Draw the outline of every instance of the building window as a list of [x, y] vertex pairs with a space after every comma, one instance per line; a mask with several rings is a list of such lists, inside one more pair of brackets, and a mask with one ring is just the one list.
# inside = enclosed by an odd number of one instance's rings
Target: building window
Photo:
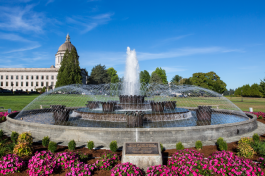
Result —
[[23, 86], [23, 82], [21, 82], [21, 86]]
[[33, 82], [31, 82], [31, 86], [33, 86]]
[[11, 86], [14, 86], [13, 82], [11, 82]]
[[51, 76], [52, 81], [54, 78], [54, 76]]
[[6, 76], [6, 79], [8, 79], [8, 76]]
[[23, 74], [21, 77], [21, 80], [23, 80]]
[[8, 86], [8, 82], [6, 82], [6, 86]]
[[33, 90], [34, 89], [31, 89], [31, 93]]
[[3, 80], [3, 75], [1, 75], [1, 79]]
[[44, 76], [41, 76], [42, 81], [44, 78]]
[[13, 80], [13, 75], [11, 75], [11, 80]]
[[34, 78], [32, 75], [31, 77], [32, 81]]
[[36, 77], [37, 81], [39, 78], [37, 75]]
[[28, 86], [28, 82], [26, 82], [26, 86]]
[[16, 77], [17, 81], [18, 79], [18, 74]]
[[50, 79], [49, 78], [49, 76], [46, 76], [46, 80]]
[[44, 83], [42, 81], [41, 84], [42, 88], [44, 85]]
[[1, 86], [3, 86], [3, 82], [1, 82]]
[[16, 82], [16, 86], [18, 86], [18, 82]]
[[46, 82], [46, 87], [48, 87], [48, 82]]
[[26, 76], [26, 80], [28, 80], [28, 76]]
[[53, 82], [51, 82], [51, 86], [53, 86]]
[[36, 82], [36, 86], [38, 86], [38, 82]]

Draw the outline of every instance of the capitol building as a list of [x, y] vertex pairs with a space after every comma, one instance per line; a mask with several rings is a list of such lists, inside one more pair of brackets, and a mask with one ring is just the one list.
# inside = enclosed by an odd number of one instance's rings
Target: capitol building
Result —
[[[36, 89], [50, 86], [50, 88], [54, 89], [56, 84], [58, 72], [64, 55], [67, 49], [68, 49], [69, 53], [73, 47], [74, 48], [76, 47], [71, 43], [69, 34], [67, 34], [65, 43], [62, 44], [55, 55], [55, 66], [53, 65], [49, 68], [0, 68], [0, 87], [4, 89], [7, 89], [15, 91], [15, 90], [32, 91], [36, 91]], [[86, 84], [87, 77], [87, 73], [85, 69], [81, 69], [82, 81], [83, 84]]]

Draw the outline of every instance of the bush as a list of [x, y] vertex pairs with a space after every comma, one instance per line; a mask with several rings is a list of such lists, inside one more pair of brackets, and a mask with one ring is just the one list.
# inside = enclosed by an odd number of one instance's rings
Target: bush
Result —
[[56, 153], [55, 157], [54, 157], [56, 162], [57, 162], [61, 169], [67, 169], [71, 168], [71, 166], [78, 164], [80, 164], [79, 157], [80, 156], [76, 153], [72, 152], [65, 152], [61, 153]]
[[3, 137], [4, 134], [2, 130], [0, 130], [0, 137]]
[[52, 141], [50, 141], [48, 145], [48, 150], [53, 153], [57, 150], [57, 143], [56, 143]]
[[88, 160], [88, 155], [85, 153], [79, 152], [77, 153], [80, 160], [80, 161], [85, 162]]
[[161, 142], [160, 145], [161, 153], [164, 149], [163, 144]]
[[259, 114], [258, 119], [263, 119], [262, 115], [260, 115]]
[[19, 135], [17, 132], [13, 131], [12, 130], [11, 139], [13, 143], [16, 143], [17, 140]]
[[68, 144], [68, 149], [71, 150], [75, 150], [76, 146], [76, 142], [73, 140], [71, 140]]
[[259, 142], [260, 140], [260, 138], [258, 134], [256, 133], [255, 133], [252, 138], [254, 142]]
[[2, 121], [5, 121], [6, 119], [6, 117], [4, 115], [2, 118]]
[[202, 143], [199, 139], [197, 142], [196, 140], [195, 147], [198, 151], [199, 150], [202, 149]]
[[251, 145], [251, 144], [253, 141], [253, 139], [248, 137], [243, 137], [238, 141], [238, 145], [243, 144], [241, 143], [246, 143]]
[[216, 145], [219, 146], [219, 142], [220, 143], [224, 141], [222, 137], [219, 137], [217, 140]]
[[72, 165], [69, 171], [69, 172], [66, 173], [66, 176], [80, 176], [78, 175], [83, 176], [91, 176], [93, 171], [95, 171], [93, 170], [97, 168], [97, 165], [96, 167], [95, 163], [91, 165], [85, 164], [81, 162], [77, 163], [79, 164], [73, 165]]
[[18, 172], [20, 172], [23, 167], [25, 164], [26, 163], [17, 156], [17, 155], [12, 154], [9, 154], [5, 155], [5, 156], [1, 158], [0, 163], [0, 171], [1, 169], [0, 173], [4, 175], [7, 174]]
[[43, 146], [46, 147], [49, 145], [50, 140], [51, 139], [47, 136], [43, 138], [42, 143]]
[[265, 157], [265, 142], [264, 141], [260, 142], [262, 141], [253, 141], [255, 142], [251, 143], [251, 146], [255, 152], [261, 156]]
[[89, 141], [87, 145], [88, 149], [91, 150], [94, 148], [94, 142], [93, 141]]
[[114, 152], [116, 152], [118, 148], [117, 143], [117, 141], [113, 141], [109, 144], [111, 145], [109, 146], [111, 151]]
[[159, 176], [162, 175], [160, 176], [165, 175], [177, 175], [176, 173], [172, 172], [170, 168], [165, 165], [154, 165], [156, 166], [151, 166], [147, 168], [147, 174], [150, 175], [157, 175]]
[[23, 132], [25, 133], [22, 133], [18, 136], [17, 143], [14, 148], [13, 153], [19, 155], [17, 156], [21, 156], [25, 155], [28, 156], [32, 154], [32, 149], [33, 139], [31, 135], [31, 133], [27, 132]]
[[218, 150], [222, 151], [224, 151], [222, 150], [227, 151], [227, 145], [226, 141], [222, 140], [224, 141], [220, 141], [218, 147], [217, 145], [218, 149]]
[[104, 170], [109, 170], [113, 168], [116, 164], [117, 163], [118, 163], [119, 158], [117, 154], [111, 153], [106, 153], [102, 155], [100, 159], [101, 160], [97, 160], [96, 163], [97, 168]]
[[111, 169], [111, 175], [132, 175], [143, 176], [145, 175], [143, 171], [144, 170], [142, 170], [138, 167], [134, 165], [131, 163], [128, 162], [126, 163], [117, 164], [114, 168]]
[[183, 144], [180, 142], [179, 141], [176, 145], [176, 150], [183, 150], [184, 148]]
[[242, 143], [240, 144], [239, 144], [237, 148], [238, 150], [237, 155], [240, 156], [247, 158], [252, 158], [254, 156], [255, 152], [251, 146], [251, 145], [246, 143]]

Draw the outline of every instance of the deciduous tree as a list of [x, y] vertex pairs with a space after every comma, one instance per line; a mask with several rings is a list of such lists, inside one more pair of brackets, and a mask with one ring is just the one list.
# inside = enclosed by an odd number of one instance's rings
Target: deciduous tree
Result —
[[166, 73], [166, 71], [160, 67], [161, 68], [157, 67], [155, 71], [153, 71], [151, 76], [152, 78], [153, 73], [156, 73], [161, 79], [163, 84], [168, 84]]
[[147, 83], [145, 84], [149, 83], [150, 79], [150, 75], [148, 71], [146, 70], [142, 71], [140, 73], [140, 82], [143, 83]]

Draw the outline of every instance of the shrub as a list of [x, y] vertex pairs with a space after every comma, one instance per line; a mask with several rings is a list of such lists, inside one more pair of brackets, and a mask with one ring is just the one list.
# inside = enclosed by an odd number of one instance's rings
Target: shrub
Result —
[[260, 115], [259, 114], [258, 119], [263, 119], [262, 115]]
[[77, 153], [80, 160], [80, 161], [85, 162], [88, 160], [88, 155], [85, 153], [79, 152]]
[[176, 150], [183, 150], [184, 148], [183, 144], [180, 142], [179, 141], [176, 145]]
[[48, 150], [53, 153], [57, 150], [57, 143], [56, 143], [52, 141], [50, 141], [48, 145]]
[[252, 138], [254, 142], [259, 142], [260, 140], [260, 138], [258, 134], [256, 133], [255, 133]]
[[260, 167], [263, 168], [265, 168], [265, 162], [264, 158], [260, 157], [258, 161], [260, 163]]
[[227, 151], [227, 145], [226, 141], [222, 140], [224, 141], [220, 141], [218, 147], [217, 145], [218, 149], [218, 150], [223, 151], [223, 150]]
[[13, 173], [21, 171], [21, 170], [25, 164], [26, 163], [17, 156], [17, 155], [12, 154], [9, 154], [5, 155], [5, 156], [1, 158], [0, 163], [0, 171], [1, 169], [0, 173], [4, 175], [7, 174]]
[[262, 141], [255, 141], [251, 143], [251, 146], [255, 152], [261, 156], [265, 157], [265, 142], [264, 141], [260, 142]]
[[255, 152], [251, 146], [249, 146], [251, 145], [246, 143], [242, 143], [240, 144], [239, 144], [237, 148], [238, 150], [237, 155], [240, 156], [244, 157], [245, 158], [252, 158], [254, 156]]
[[88, 149], [91, 150], [94, 148], [94, 142], [93, 141], [89, 141], [87, 145]]
[[109, 146], [111, 151], [114, 152], [116, 152], [118, 148], [117, 143], [117, 141], [113, 141], [109, 144], [111, 145]]
[[0, 130], [0, 137], [3, 137], [4, 134], [2, 130]]
[[85, 164], [81, 162], [73, 166], [71, 166], [70, 171], [66, 173], [66, 176], [80, 176], [78, 175], [83, 176], [83, 175], [86, 176], [90, 176], [92, 175], [92, 171], [97, 168], [95, 164], [95, 163], [91, 165]]
[[220, 143], [224, 141], [222, 137], [219, 137], [217, 140], [216, 145], [219, 146], [219, 142]]
[[202, 143], [199, 139], [197, 142], [196, 140], [195, 147], [198, 151], [199, 150], [202, 149]]
[[68, 144], [68, 149], [71, 150], [75, 150], [76, 146], [76, 142], [73, 140], [71, 140]]
[[27, 172], [30, 176], [45, 175], [53, 174], [54, 170], [57, 168], [58, 168], [56, 161], [54, 159], [54, 155], [49, 151], [43, 151], [39, 152], [37, 151], [33, 157], [29, 160], [28, 167], [29, 170]]
[[46, 147], [49, 145], [50, 140], [51, 139], [47, 136], [43, 138], [42, 140], [42, 144], [45, 148]]
[[176, 173], [172, 172], [170, 168], [165, 165], [157, 165], [149, 167], [147, 169], [147, 174], [148, 176], [151, 175], [160, 175], [158, 176], [162, 175], [160, 176], [165, 175], [177, 175]]
[[14, 148], [13, 153], [19, 155], [17, 156], [21, 156], [26, 155], [27, 156], [32, 154], [32, 149], [33, 139], [31, 135], [31, 133], [27, 132], [23, 132], [25, 133], [22, 133], [18, 136], [17, 143]]
[[160, 145], [161, 153], [164, 149], [163, 144], [161, 142]]
[[96, 162], [96, 166], [100, 169], [107, 170], [113, 169], [112, 168], [115, 166], [119, 159], [118, 155], [113, 153], [106, 153], [102, 155], [99, 161], [98, 159]]
[[111, 175], [119, 175], [117, 176], [122, 175], [132, 175], [143, 176], [145, 175], [143, 171], [144, 170], [142, 170], [138, 167], [134, 165], [131, 163], [128, 162], [126, 163], [117, 164], [114, 168], [111, 169]]
[[11, 139], [13, 143], [16, 143], [17, 140], [19, 135], [17, 132], [13, 131], [12, 130]]
[[4, 115], [1, 120], [4, 121], [6, 120], [6, 117]]
[[253, 139], [248, 137], [243, 137], [238, 141], [238, 145], [239, 145], [243, 143], [251, 144], [253, 141]]

